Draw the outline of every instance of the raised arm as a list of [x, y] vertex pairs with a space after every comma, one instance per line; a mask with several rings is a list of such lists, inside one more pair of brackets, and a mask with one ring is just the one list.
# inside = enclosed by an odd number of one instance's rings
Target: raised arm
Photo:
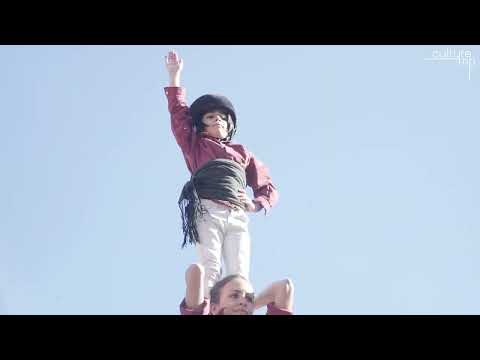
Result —
[[204, 301], [204, 287], [203, 283], [204, 275], [204, 269], [202, 265], [196, 263], [190, 265], [187, 270], [185, 279], [186, 281], [186, 292], [185, 301], [187, 308], [194, 309], [200, 306]]
[[183, 61], [173, 49], [165, 57], [165, 63], [167, 71], [169, 75], [169, 87], [180, 87], [180, 82], [181, 72], [183, 69]]
[[284, 310], [289, 312], [293, 312], [294, 289], [293, 284], [291, 280], [287, 278], [273, 283], [260, 293], [255, 299], [255, 309], [258, 309], [269, 304], [273, 304], [276, 308]]
[[168, 103], [168, 108], [171, 118], [171, 128], [176, 140], [182, 151], [187, 162], [187, 165], [190, 170], [189, 160], [193, 142], [195, 137], [195, 133], [193, 127], [191, 115], [186, 100], [186, 93], [184, 88], [180, 86], [180, 79], [183, 68], [183, 61], [175, 51], [170, 51], [166, 57], [165, 55], [165, 64], [169, 79], [169, 86], [164, 88]]

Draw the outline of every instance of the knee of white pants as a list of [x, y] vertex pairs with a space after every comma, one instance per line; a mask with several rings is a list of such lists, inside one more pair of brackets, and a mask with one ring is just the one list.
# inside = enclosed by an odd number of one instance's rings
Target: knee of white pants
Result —
[[204, 268], [204, 295], [209, 298], [209, 291], [213, 286], [221, 277], [221, 257], [220, 252], [213, 251], [205, 247], [197, 245], [199, 247], [198, 251], [200, 262]]
[[249, 253], [241, 253], [239, 254], [232, 254], [225, 256], [225, 276], [236, 274], [241, 275], [247, 279], [249, 279], [249, 275], [250, 259]]
[[237, 237], [231, 237], [225, 240], [224, 244], [223, 255], [225, 267], [225, 275], [240, 274], [249, 280], [250, 256], [250, 239], [247, 232], [241, 236]]
[[233, 212], [226, 229], [227, 229], [227, 234], [224, 240], [222, 253], [225, 266], [225, 275], [239, 274], [248, 279], [249, 278], [250, 254], [251, 241], [248, 228], [248, 217], [243, 210]]
[[208, 298], [210, 298], [210, 291], [217, 281], [220, 280], [221, 275], [220, 270], [219, 268], [213, 268], [207, 269], [206, 267], [205, 271], [204, 280], [204, 296]]
[[236, 274], [240, 275], [246, 278], [247, 279], [249, 279], [249, 268], [248, 264], [244, 263], [238, 263], [240, 264], [236, 264], [236, 266], [230, 266], [227, 270], [226, 268], [225, 276]]
[[210, 248], [204, 245], [198, 244], [197, 246], [197, 250], [201, 264], [204, 266], [206, 274], [215, 273], [219, 273], [221, 266], [221, 249]]
[[219, 230], [215, 228], [214, 224], [210, 223], [204, 223], [199, 226], [198, 229], [200, 237], [200, 243], [196, 244], [197, 252], [199, 257], [200, 263], [204, 266], [207, 277], [211, 274], [215, 274], [220, 272], [221, 262], [222, 235]]

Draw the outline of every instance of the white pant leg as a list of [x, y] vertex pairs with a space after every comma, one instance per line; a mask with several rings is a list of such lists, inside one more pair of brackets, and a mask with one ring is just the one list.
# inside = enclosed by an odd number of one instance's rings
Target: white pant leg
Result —
[[228, 215], [228, 210], [224, 209], [213, 202], [208, 200], [201, 200], [204, 207], [207, 212], [198, 217], [196, 224], [200, 242], [196, 244], [197, 252], [201, 263], [205, 269], [204, 286], [204, 297], [210, 298], [210, 290], [213, 286], [221, 277], [221, 262], [222, 250], [224, 239], [224, 227], [225, 221]]
[[240, 274], [249, 280], [250, 260], [250, 254], [251, 242], [248, 227], [249, 219], [247, 213], [243, 210], [230, 210], [230, 215], [225, 230], [225, 237], [223, 243], [223, 257], [225, 269], [224, 277], [233, 274]]

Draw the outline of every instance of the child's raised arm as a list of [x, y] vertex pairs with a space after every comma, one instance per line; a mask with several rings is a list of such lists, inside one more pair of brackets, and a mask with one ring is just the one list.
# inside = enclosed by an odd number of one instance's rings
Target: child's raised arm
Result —
[[171, 50], [165, 58], [165, 63], [167, 71], [169, 75], [169, 87], [180, 87], [180, 76], [183, 69], [183, 60], [178, 55], [175, 50]]
[[[165, 88], [165, 93], [167, 97], [168, 107], [171, 117], [171, 128], [176, 140], [182, 151], [186, 159], [190, 157], [190, 152], [192, 148], [192, 143], [195, 139], [196, 136], [194, 131], [190, 112], [186, 100], [186, 96], [185, 89], [180, 86], [180, 77], [183, 66], [183, 61], [174, 50], [171, 50], [165, 58], [165, 64], [169, 77], [169, 86]], [[191, 172], [192, 171], [188, 162], [187, 161], [187, 166]]]

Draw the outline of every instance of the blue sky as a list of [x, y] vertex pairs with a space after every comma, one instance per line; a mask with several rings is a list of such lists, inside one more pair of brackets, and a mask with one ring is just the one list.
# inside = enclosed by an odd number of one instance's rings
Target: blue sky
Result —
[[[451, 45], [437, 46], [171, 46], [0, 46], [0, 160], [2, 165], [0, 215], [0, 314], [176, 314], [185, 290], [184, 271], [197, 258], [194, 248], [181, 249], [181, 225], [177, 199], [189, 173], [172, 134], [163, 87], [169, 82], [162, 58], [173, 47], [185, 61], [182, 83], [186, 88], [189, 102], [206, 93], [221, 93], [229, 97], [236, 106], [239, 126], [235, 140], [243, 144], [268, 166], [281, 199], [268, 216], [251, 215], [252, 256], [251, 279], [257, 292], [273, 281], [289, 276], [295, 284], [295, 313], [300, 314], [480, 314], [480, 199], [479, 144], [480, 46]], [[463, 50], [470, 50], [470, 67], [451, 58]]]

